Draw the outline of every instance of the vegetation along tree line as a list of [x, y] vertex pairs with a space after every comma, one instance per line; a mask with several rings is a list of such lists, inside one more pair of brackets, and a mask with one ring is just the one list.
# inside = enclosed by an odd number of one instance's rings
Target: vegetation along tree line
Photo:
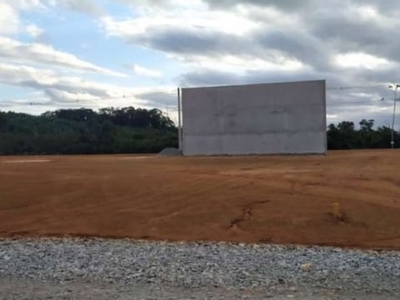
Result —
[[[90, 109], [63, 109], [46, 112], [38, 116], [21, 113], [9, 112], [0, 112], [0, 155], [41, 154], [97, 154], [138, 153], [157, 153], [166, 147], [178, 147], [178, 130], [172, 120], [157, 109], [145, 109], [130, 107], [124, 108], [104, 108], [96, 112]], [[390, 147], [391, 135], [391, 128], [385, 126], [374, 128], [374, 120], [361, 120], [357, 129], [353, 122], [345, 121], [335, 124], [330, 124], [327, 129], [328, 149], [349, 149], [386, 148]], [[395, 131], [395, 141], [400, 141], [399, 133]]]

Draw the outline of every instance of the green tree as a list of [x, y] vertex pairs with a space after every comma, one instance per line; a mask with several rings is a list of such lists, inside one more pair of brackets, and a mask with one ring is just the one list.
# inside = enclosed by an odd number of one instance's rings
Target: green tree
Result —
[[136, 109], [132, 107], [125, 108], [104, 108], [96, 112], [89, 109], [65, 109], [46, 112], [39, 116], [11, 112], [5, 113], [0, 113], [0, 154], [75, 154], [157, 152], [166, 147], [174, 147], [177, 143], [177, 130], [172, 121], [164, 116], [159, 110]]
[[2, 112], [0, 112], [0, 130], [4, 130], [7, 125], [7, 122], [5, 114]]
[[[360, 129], [356, 130], [353, 122], [343, 121], [336, 125], [334, 124], [330, 124], [327, 129], [328, 145], [328, 149], [356, 149], [379, 148], [386, 148], [390, 147], [391, 135], [391, 128], [385, 126], [379, 127], [374, 131], [374, 120], [368, 120], [364, 119], [359, 122]], [[398, 148], [400, 144], [400, 136], [398, 132], [394, 132], [395, 141], [398, 141], [397, 146]]]
[[371, 119], [369, 120], [364, 119], [359, 122], [360, 128], [358, 135], [357, 148], [372, 148], [372, 141], [374, 137], [375, 133], [373, 129], [374, 124], [374, 120]]

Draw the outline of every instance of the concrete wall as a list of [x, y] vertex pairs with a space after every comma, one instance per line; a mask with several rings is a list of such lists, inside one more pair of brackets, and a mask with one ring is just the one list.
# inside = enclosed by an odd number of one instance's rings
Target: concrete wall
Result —
[[183, 129], [182, 146], [184, 155], [231, 155], [254, 154], [305, 154], [310, 153], [321, 154], [325, 153], [327, 148], [326, 131], [326, 103], [325, 80], [313, 81], [267, 84], [197, 88], [182, 88], [182, 115]]

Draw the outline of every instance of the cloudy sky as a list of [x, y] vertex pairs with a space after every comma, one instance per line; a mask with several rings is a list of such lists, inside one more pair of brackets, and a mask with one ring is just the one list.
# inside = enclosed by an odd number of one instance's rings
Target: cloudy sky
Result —
[[0, 0], [0, 110], [12, 110], [37, 114], [52, 109], [86, 107], [95, 109], [108, 106], [158, 107], [174, 116], [177, 87], [293, 81], [317, 79], [327, 79], [328, 122], [351, 120], [357, 122], [362, 118], [375, 119], [379, 125], [390, 126], [394, 94], [387, 86], [400, 81], [400, 41], [398, 33], [400, 26], [400, 0], [246, 0], [13, 0]]

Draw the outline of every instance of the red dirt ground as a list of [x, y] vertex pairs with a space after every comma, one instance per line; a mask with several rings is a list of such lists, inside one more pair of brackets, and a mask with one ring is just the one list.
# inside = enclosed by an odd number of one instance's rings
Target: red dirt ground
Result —
[[[63, 156], [41, 157], [0, 157], [0, 236], [55, 236], [66, 235], [112, 237], [127, 237], [157, 240], [201, 240], [309, 244], [392, 249], [400, 247], [400, 151], [393, 150], [375, 151], [341, 151], [331, 152], [326, 156], [270, 156], [193, 158], [181, 157], [137, 156]], [[331, 214], [334, 202], [340, 203], [340, 216], [336, 217]]]

